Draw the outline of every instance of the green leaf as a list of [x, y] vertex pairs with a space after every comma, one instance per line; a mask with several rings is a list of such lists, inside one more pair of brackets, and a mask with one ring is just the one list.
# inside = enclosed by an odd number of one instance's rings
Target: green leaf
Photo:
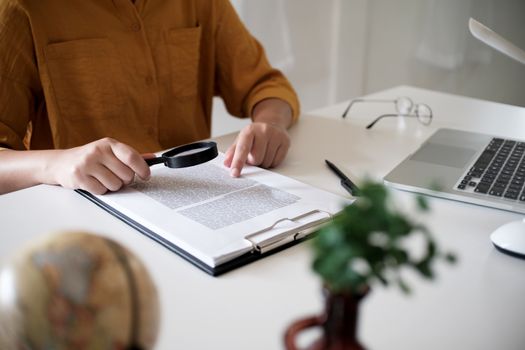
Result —
[[426, 197], [419, 195], [416, 196], [416, 201], [418, 206], [420, 210], [424, 211], [428, 211], [430, 209]]
[[393, 247], [391, 251], [391, 254], [397, 265], [402, 265], [407, 263], [409, 257], [407, 252], [401, 249], [396, 249], [398, 248]]
[[411, 292], [411, 290], [409, 286], [400, 278], [397, 281], [397, 283], [402, 292], [406, 294], [410, 294]]
[[449, 263], [454, 264], [457, 262], [457, 258], [456, 255], [455, 255], [451, 253], [447, 253], [443, 256], [445, 256], [445, 260]]
[[433, 277], [433, 273], [428, 262], [427, 261], [423, 261], [421, 262], [414, 265], [414, 266], [419, 273], [424, 277], [428, 279], [432, 279]]

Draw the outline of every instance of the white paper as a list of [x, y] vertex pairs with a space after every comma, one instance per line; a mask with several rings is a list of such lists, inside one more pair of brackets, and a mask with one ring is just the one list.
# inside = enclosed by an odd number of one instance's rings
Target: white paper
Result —
[[138, 181], [124, 190], [96, 197], [101, 201], [108, 204], [125, 215], [156, 233], [210, 266], [214, 267], [252, 250], [257, 245], [263, 245], [271, 241], [273, 237], [289, 236], [310, 223], [319, 222], [338, 212], [344, 204], [349, 204], [348, 200], [270, 171], [251, 166], [244, 167], [241, 178], [231, 178], [229, 169], [223, 165], [224, 156], [220, 154], [215, 160], [197, 166], [179, 169], [171, 169], [161, 165], [152, 166], [152, 175], [150, 180], [146, 182]]

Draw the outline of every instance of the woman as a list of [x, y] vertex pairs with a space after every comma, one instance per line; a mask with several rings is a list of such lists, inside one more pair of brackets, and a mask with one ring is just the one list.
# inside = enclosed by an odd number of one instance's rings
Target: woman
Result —
[[290, 142], [286, 129], [298, 118], [299, 105], [294, 91], [284, 76], [268, 64], [263, 48], [248, 32], [227, 0], [46, 0], [0, 0], [0, 148], [0, 194], [42, 183], [82, 189], [98, 194], [117, 190], [133, 181], [135, 175], [146, 180], [151, 173], [144, 160], [153, 152], [210, 137], [212, 97], [217, 94], [223, 98], [229, 112], [238, 117], [251, 117], [252, 123], [242, 130], [226, 153], [225, 165], [231, 168], [231, 176], [239, 176], [244, 163], [266, 167], [276, 166], [285, 158]]

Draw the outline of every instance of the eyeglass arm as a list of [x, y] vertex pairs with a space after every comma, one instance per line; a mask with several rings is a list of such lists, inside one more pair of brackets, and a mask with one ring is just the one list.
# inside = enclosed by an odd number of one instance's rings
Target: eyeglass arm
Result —
[[366, 127], [366, 129], [370, 129], [381, 119], [385, 117], [417, 117], [416, 115], [404, 114], [383, 114], [385, 115], [381, 115], [374, 120], [369, 124]]
[[387, 103], [395, 103], [395, 100], [374, 99], [373, 99], [354, 99], [350, 101], [349, 104], [345, 110], [342, 115], [342, 118], [345, 118], [347, 115], [351, 107], [356, 103], [360, 102]]

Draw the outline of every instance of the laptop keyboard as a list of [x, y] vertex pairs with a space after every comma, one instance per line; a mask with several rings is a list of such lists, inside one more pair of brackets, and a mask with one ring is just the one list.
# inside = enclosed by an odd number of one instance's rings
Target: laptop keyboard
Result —
[[523, 156], [525, 152], [525, 142], [520, 142], [498, 138], [493, 138], [471, 168], [460, 181], [457, 185], [457, 189], [460, 190], [518, 201], [525, 202], [524, 183], [525, 185], [525, 160]]

